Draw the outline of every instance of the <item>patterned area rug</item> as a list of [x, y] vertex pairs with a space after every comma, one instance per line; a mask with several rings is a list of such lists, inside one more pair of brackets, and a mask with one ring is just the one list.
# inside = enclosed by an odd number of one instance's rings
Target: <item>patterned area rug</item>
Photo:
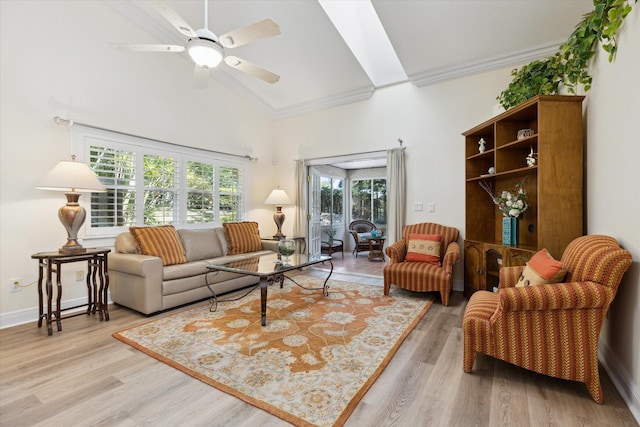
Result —
[[[330, 280], [329, 297], [322, 296], [322, 291], [302, 289], [286, 279], [283, 290], [276, 285], [269, 288], [266, 327], [260, 325], [260, 293], [258, 288], [242, 300], [218, 303], [217, 312], [210, 312], [208, 305], [181, 312], [114, 334], [116, 338], [163, 362], [223, 391], [296, 425], [339, 426], [345, 422], [359, 401], [384, 369], [402, 342], [427, 311], [434, 299], [427, 294], [413, 294], [394, 287], [392, 295], [384, 296], [382, 287]], [[293, 278], [304, 287], [321, 287], [324, 280], [299, 274]]]

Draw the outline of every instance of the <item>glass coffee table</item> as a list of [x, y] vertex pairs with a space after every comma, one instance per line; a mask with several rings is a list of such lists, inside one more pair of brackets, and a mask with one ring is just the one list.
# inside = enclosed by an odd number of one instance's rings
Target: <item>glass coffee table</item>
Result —
[[249, 258], [222, 264], [210, 264], [206, 267], [213, 271], [223, 271], [247, 275], [257, 276], [260, 280], [261, 300], [261, 318], [262, 326], [266, 326], [266, 311], [268, 286], [274, 283], [279, 283], [282, 289], [285, 277], [285, 273], [313, 265], [328, 261], [331, 265], [331, 269], [321, 288], [309, 288], [299, 285], [294, 279], [289, 278], [292, 282], [303, 289], [312, 290], [323, 290], [323, 295], [328, 296], [328, 282], [333, 270], [333, 265], [330, 256], [322, 255], [311, 256], [300, 254], [295, 254], [290, 256], [285, 261], [279, 254], [273, 253]]

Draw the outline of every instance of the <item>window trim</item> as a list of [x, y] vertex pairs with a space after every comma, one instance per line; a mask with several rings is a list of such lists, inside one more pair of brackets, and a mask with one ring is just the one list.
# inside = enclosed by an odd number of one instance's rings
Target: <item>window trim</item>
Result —
[[[217, 189], [219, 182], [219, 167], [224, 166], [239, 168], [242, 174], [241, 208], [243, 221], [246, 218], [250, 190], [247, 184], [249, 180], [249, 158], [197, 148], [184, 146], [126, 134], [74, 124], [71, 130], [71, 152], [76, 154], [78, 161], [87, 163], [90, 156], [90, 146], [102, 143], [105, 147], [135, 151], [138, 168], [142, 163], [144, 154], [172, 156], [180, 162], [178, 196], [180, 201], [177, 213], [178, 221], [173, 224], [179, 228], [189, 228], [194, 229], [221, 226], [218, 217], [215, 222], [191, 224], [187, 223], [186, 212], [186, 197], [187, 193], [186, 180], [186, 161], [210, 162], [215, 165], [216, 186], [214, 188], [214, 206], [219, 206], [219, 195]], [[86, 209], [87, 217], [82, 232], [84, 236], [78, 237], [92, 238], [113, 237], [128, 230], [129, 226], [99, 227], [91, 227], [91, 193], [87, 193], [78, 201]], [[136, 194], [142, 194], [144, 186], [142, 175], [136, 175]], [[140, 226], [138, 219], [141, 212], [136, 205], [136, 221], [135, 225]]]

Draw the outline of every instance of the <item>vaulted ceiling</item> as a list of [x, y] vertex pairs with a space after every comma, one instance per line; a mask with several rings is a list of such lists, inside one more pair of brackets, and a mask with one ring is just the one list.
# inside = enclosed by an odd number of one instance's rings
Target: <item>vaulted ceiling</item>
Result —
[[[583, 15], [592, 9], [592, 0], [372, 0], [373, 5], [409, 80], [419, 87], [460, 77], [525, 63], [533, 59], [553, 54], [568, 37]], [[375, 87], [320, 5], [316, 0], [215, 0], [208, 3], [208, 28], [218, 35], [269, 17], [280, 26], [280, 35], [233, 49], [233, 55], [246, 59], [280, 75], [279, 83], [270, 84], [227, 67], [220, 67], [210, 72], [212, 77], [261, 108], [273, 117], [281, 117], [366, 99], [374, 93]], [[154, 43], [185, 45], [186, 38], [173, 27], [145, 0], [106, 3], [150, 35]], [[194, 30], [204, 27], [204, 0], [172, 0], [167, 2]], [[174, 61], [190, 61], [186, 53], [174, 54]], [[118, 43], [139, 43], [141, 40], [112, 40]], [[191, 75], [185, 74], [184, 79], [191, 79]]]

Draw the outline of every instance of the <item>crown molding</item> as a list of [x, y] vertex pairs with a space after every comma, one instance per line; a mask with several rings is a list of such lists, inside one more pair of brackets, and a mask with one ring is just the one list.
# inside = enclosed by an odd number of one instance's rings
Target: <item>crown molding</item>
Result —
[[311, 101], [291, 105], [284, 107], [272, 109], [272, 118], [283, 118], [305, 113], [313, 111], [345, 105], [370, 99], [375, 91], [374, 86], [368, 86], [326, 97], [319, 98]]
[[559, 46], [565, 41], [557, 41], [551, 43], [524, 50], [518, 51], [505, 55], [496, 56], [477, 61], [471, 61], [457, 65], [444, 67], [437, 69], [429, 70], [409, 75], [410, 80], [419, 88], [434, 84], [469, 76], [483, 73], [511, 66], [515, 66], [553, 55], [558, 52]]

